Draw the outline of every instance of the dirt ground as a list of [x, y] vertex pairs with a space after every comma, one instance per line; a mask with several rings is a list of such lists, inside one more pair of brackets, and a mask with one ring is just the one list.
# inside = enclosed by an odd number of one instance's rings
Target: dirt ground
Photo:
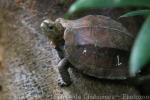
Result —
[[[76, 99], [83, 100], [88, 100], [95, 98], [95, 99], [110, 100], [110, 98], [114, 98], [114, 100], [119, 100], [126, 95], [140, 95], [138, 90], [137, 90], [132, 86], [126, 84], [122, 84], [117, 82], [108, 82], [102, 81], [98, 79], [94, 79], [83, 75], [74, 69], [70, 69], [71, 76], [73, 83], [70, 87], [60, 88], [57, 83], [57, 79], [59, 78], [58, 70], [57, 70], [56, 66], [59, 60], [59, 58], [55, 50], [51, 46], [49, 41], [47, 37], [42, 34], [40, 28], [39, 29], [40, 24], [44, 19], [49, 18], [55, 19], [59, 17], [63, 17], [64, 14], [67, 10], [70, 4], [70, 1], [68, 5], [64, 5], [58, 0], [26, 0], [28, 1], [21, 0], [17, 0], [17, 6], [21, 6], [11, 10], [9, 7], [5, 7], [1, 8], [0, 13], [1, 11], [0, 18], [0, 24], [2, 28], [0, 29], [1, 37], [1, 44], [4, 49], [3, 64], [4, 68], [1, 68], [0, 77], [0, 85], [2, 85], [0, 95], [0, 100], [78, 100]], [[135, 28], [131, 31], [137, 31]], [[105, 97], [107, 99], [101, 99]], [[123, 22], [126, 24], [128, 22]], [[126, 98], [122, 100], [127, 100]]]

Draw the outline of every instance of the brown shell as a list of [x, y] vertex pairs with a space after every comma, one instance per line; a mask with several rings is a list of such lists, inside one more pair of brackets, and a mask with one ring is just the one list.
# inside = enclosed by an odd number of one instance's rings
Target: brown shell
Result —
[[[65, 50], [69, 60], [74, 66], [74, 67], [78, 69], [84, 73], [99, 78], [120, 79], [124, 79], [129, 76], [128, 75], [128, 58], [129, 52], [133, 42], [133, 39], [131, 34], [127, 32], [127, 30], [119, 23], [107, 17], [98, 15], [96, 16], [89, 15], [84, 17], [77, 20], [69, 20], [59, 19], [60, 22], [66, 29], [64, 33], [65, 46]], [[119, 59], [120, 65], [117, 64]]]

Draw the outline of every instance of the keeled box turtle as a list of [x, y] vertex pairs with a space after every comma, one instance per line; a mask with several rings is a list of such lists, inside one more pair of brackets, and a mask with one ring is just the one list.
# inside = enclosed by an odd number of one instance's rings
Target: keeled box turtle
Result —
[[70, 76], [68, 72], [68, 68], [71, 67], [77, 68], [78, 70], [87, 75], [92, 76], [97, 78], [112, 79], [125, 79], [129, 76], [128, 71], [128, 62], [129, 54], [133, 41], [133, 36], [118, 22], [108, 17], [100, 15], [89, 15], [76, 20], [68, 20], [61, 18], [59, 18], [54, 21], [50, 20], [51, 19], [44, 20], [41, 24], [41, 28], [44, 34], [46, 34], [52, 42], [59, 55], [61, 59], [61, 60], [58, 65], [58, 67], [62, 80], [58, 82], [62, 86], [67, 86], [71, 84]]

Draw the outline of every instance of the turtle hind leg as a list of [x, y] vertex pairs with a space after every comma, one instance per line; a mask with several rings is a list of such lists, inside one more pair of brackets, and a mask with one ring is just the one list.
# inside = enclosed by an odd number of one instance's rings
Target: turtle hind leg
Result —
[[65, 58], [64, 58], [59, 62], [58, 67], [58, 69], [61, 77], [62, 78], [58, 80], [58, 83], [61, 87], [68, 86], [72, 83], [70, 77], [70, 75], [68, 71], [69, 65], [70, 65], [67, 59]]

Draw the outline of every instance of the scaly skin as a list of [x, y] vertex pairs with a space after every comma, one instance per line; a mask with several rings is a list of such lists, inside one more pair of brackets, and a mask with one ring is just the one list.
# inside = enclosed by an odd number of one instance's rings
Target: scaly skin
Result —
[[68, 68], [72, 66], [69, 62], [65, 56], [64, 48], [65, 42], [63, 38], [64, 28], [63, 29], [60, 23], [59, 25], [59, 23], [47, 20], [44, 20], [41, 25], [41, 28], [44, 33], [45, 34], [47, 35], [52, 42], [52, 43], [54, 46], [54, 47], [56, 50], [61, 60], [60, 61], [58, 64], [58, 67], [57, 65], [61, 78], [62, 79], [58, 79], [58, 83], [61, 87], [68, 86], [72, 83], [71, 82], [70, 76], [68, 70]]

